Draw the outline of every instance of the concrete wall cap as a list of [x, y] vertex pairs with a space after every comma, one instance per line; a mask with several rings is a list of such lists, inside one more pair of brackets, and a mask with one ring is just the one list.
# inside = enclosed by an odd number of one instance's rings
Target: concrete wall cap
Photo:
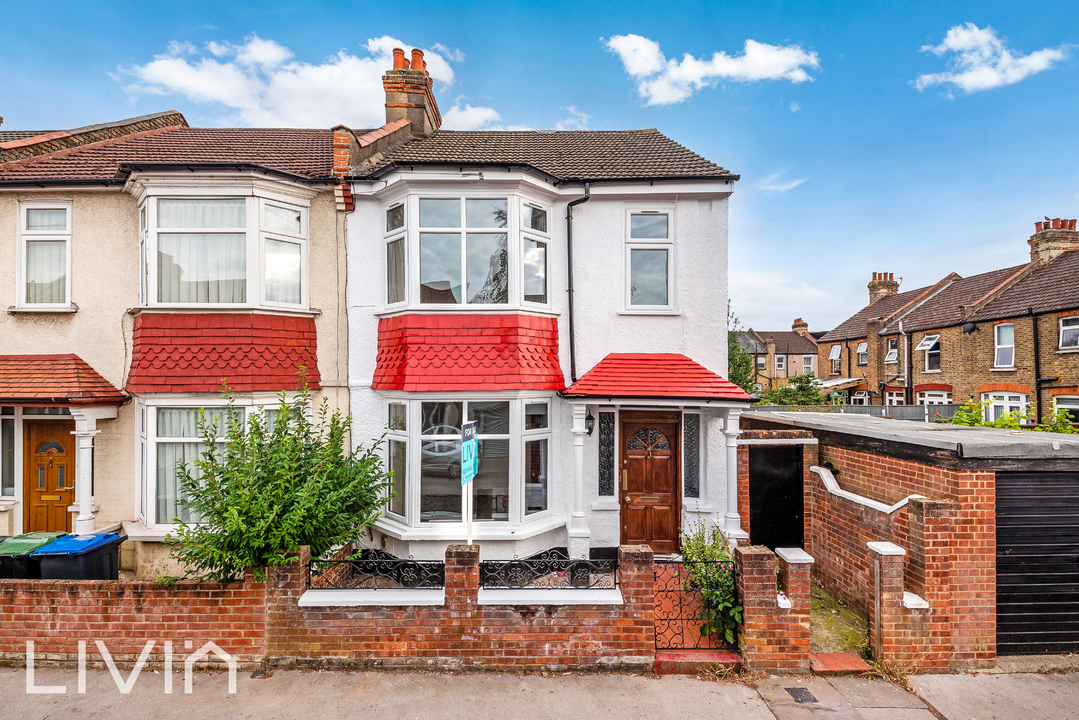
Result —
[[877, 554], [885, 556], [902, 556], [907, 553], [902, 547], [890, 542], [868, 542], [867, 545], [871, 551]]
[[790, 564], [809, 564], [814, 562], [814, 558], [800, 548], [776, 548], [775, 552], [778, 557]]

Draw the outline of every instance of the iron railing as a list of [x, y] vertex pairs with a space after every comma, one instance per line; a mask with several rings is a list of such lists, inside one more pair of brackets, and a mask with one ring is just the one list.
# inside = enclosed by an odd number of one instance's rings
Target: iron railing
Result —
[[702, 594], [693, 586], [688, 566], [715, 566], [715, 572], [734, 573], [734, 561], [689, 561], [678, 559], [656, 559], [654, 569], [655, 586], [654, 617], [656, 650], [703, 649], [721, 649], [731, 647], [721, 636], [714, 633], [702, 632], [704, 601]]
[[365, 549], [357, 555], [341, 559], [312, 559], [308, 566], [308, 587], [314, 589], [419, 589], [442, 588], [445, 583], [445, 566], [443, 561], [419, 561], [411, 558], [401, 559], [377, 549]]
[[615, 588], [618, 583], [618, 560], [590, 560], [569, 558], [566, 553], [556, 549], [521, 559], [480, 562], [480, 585], [487, 588], [572, 589], [601, 588]]

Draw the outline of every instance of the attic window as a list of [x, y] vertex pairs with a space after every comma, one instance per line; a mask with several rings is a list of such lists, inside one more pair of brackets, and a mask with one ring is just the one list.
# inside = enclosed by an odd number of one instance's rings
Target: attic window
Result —
[[915, 351], [927, 351], [932, 349], [939, 339], [939, 334], [925, 335], [920, 343], [915, 347]]

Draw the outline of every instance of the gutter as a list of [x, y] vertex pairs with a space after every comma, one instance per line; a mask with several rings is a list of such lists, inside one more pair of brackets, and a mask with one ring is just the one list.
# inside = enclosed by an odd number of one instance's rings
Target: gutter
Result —
[[568, 282], [568, 313], [569, 335], [570, 364], [571, 384], [577, 382], [577, 377], [575, 359], [574, 305], [573, 260], [573, 242], [573, 207], [586, 202], [590, 199], [590, 183], [584, 183], [584, 196], [569, 202], [567, 206], [567, 260]]
[[0, 187], [9, 186], [71, 186], [92, 185], [109, 186], [124, 185], [133, 171], [171, 171], [186, 170], [193, 172], [200, 170], [221, 170], [254, 171], [276, 176], [298, 182], [314, 184], [335, 184], [339, 179], [332, 177], [311, 177], [285, 171], [254, 163], [120, 163], [114, 178], [34, 178], [0, 179]]
[[717, 175], [685, 175], [651, 176], [616, 178], [575, 178], [559, 177], [542, 170], [529, 163], [481, 161], [457, 162], [440, 160], [436, 161], [393, 161], [366, 175], [348, 175], [343, 178], [347, 181], [372, 182], [397, 169], [410, 169], [416, 167], [454, 167], [465, 168], [484, 167], [528, 170], [546, 179], [555, 185], [578, 184], [623, 183], [667, 181], [740, 181], [740, 175], [729, 174]]

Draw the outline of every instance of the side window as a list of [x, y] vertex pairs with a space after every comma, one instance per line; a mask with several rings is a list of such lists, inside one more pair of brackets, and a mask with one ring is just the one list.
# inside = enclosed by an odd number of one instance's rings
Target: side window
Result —
[[19, 285], [17, 306], [29, 309], [65, 309], [70, 307], [70, 267], [71, 205], [61, 203], [23, 203], [19, 210]]
[[673, 212], [657, 210], [635, 210], [628, 213], [625, 253], [625, 276], [624, 305], [626, 310], [655, 311], [668, 311], [674, 309], [673, 290]]
[[385, 212], [386, 222], [385, 226], [386, 248], [386, 305], [393, 305], [405, 302], [407, 298], [406, 289], [406, 275], [407, 240], [405, 232], [405, 205], [401, 202], [388, 207]]
[[829, 359], [831, 362], [831, 374], [839, 374], [841, 371], [841, 354], [842, 346], [839, 344], [832, 344], [829, 354]]
[[1015, 353], [1014, 340], [1014, 324], [997, 324], [994, 329], [994, 341], [995, 345], [994, 362], [994, 367], [1010, 367], [1014, 366], [1014, 357]]
[[522, 208], [522, 239], [521, 252], [523, 276], [522, 298], [524, 302], [545, 305], [549, 305], [548, 274], [548, 211], [538, 206], [530, 203], [523, 203]]

